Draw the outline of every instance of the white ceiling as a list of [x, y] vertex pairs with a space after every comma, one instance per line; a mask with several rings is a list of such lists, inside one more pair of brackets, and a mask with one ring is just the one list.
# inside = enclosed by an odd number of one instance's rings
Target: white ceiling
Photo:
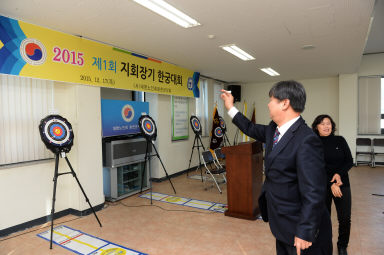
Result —
[[[203, 75], [228, 82], [238, 82], [242, 83], [335, 76], [341, 73], [352, 73], [357, 71], [366, 44], [366, 40], [375, 0], [238, 0], [234, 1], [224, 0], [168, 0], [166, 1], [200, 22], [202, 26], [185, 29], [165, 19], [130, 0], [1, 0], [0, 11], [2, 15], [67, 33], [81, 36], [165, 61], [199, 72]], [[255, 60], [245, 62], [222, 50], [219, 45], [235, 44], [255, 57]], [[263, 67], [271, 67], [282, 75], [274, 79], [258, 69]], [[304, 50], [300, 47], [310, 44], [316, 47], [311, 50]], [[214, 40], [207, 37], [211, 34], [215, 35]]]

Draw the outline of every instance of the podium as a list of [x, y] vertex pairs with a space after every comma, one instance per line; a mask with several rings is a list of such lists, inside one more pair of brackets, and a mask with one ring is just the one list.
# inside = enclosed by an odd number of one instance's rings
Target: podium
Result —
[[227, 194], [228, 210], [224, 213], [227, 216], [251, 220], [255, 220], [260, 212], [258, 204], [258, 198], [260, 194], [262, 185], [263, 153], [261, 142], [255, 141], [257, 142], [246, 142], [235, 146], [223, 147], [222, 150], [226, 157], [226, 162]]

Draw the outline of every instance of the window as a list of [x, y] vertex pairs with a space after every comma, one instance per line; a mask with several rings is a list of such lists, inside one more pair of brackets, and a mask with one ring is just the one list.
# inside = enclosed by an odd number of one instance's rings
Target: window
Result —
[[381, 134], [381, 110], [382, 106], [381, 87], [381, 77], [377, 76], [372, 76], [368, 77], [359, 77], [358, 88], [358, 134]]
[[54, 156], [46, 149], [40, 137], [39, 128], [40, 120], [47, 116], [50, 110], [53, 110], [53, 95], [54, 89], [52, 81], [41, 80], [8, 75], [0, 75], [0, 165], [51, 158]]
[[196, 115], [199, 119], [201, 123], [202, 131], [202, 136], [207, 136], [209, 135], [208, 130], [208, 81], [205, 79], [200, 78], [199, 87], [200, 93], [200, 97], [196, 99]]

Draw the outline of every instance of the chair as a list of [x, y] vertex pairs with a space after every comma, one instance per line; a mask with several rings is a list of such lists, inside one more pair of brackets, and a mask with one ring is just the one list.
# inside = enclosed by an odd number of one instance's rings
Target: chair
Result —
[[217, 148], [214, 150], [214, 154], [216, 161], [220, 167], [225, 168], [225, 154], [223, 153], [221, 148]]
[[222, 194], [222, 192], [219, 186], [218, 181], [220, 179], [215, 179], [221, 176], [224, 183], [226, 183], [226, 179], [225, 175], [226, 169], [223, 167], [221, 167], [216, 163], [211, 151], [203, 151], [201, 156], [204, 164], [205, 170], [205, 178], [203, 178], [204, 182], [204, 184], [210, 179], [214, 182], [220, 193]]
[[[374, 165], [373, 164], [373, 158], [372, 143], [370, 138], [357, 138], [356, 141], [356, 149], [355, 166], [358, 166], [360, 163], [369, 165], [370, 166]], [[358, 160], [359, 155], [360, 156], [362, 156], [365, 158], [369, 157], [369, 160]]]
[[384, 139], [374, 138], [373, 141], [373, 149], [372, 147], [373, 154], [372, 167], [375, 167], [377, 162], [377, 156], [384, 156]]

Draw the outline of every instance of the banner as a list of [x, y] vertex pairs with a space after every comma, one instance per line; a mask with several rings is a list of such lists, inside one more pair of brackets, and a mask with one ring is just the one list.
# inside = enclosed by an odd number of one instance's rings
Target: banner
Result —
[[215, 107], [213, 113], [213, 121], [211, 135], [210, 149], [213, 150], [220, 147], [221, 144], [223, 140], [223, 132], [220, 126], [219, 113], [218, 115], [217, 107]]
[[106, 87], [190, 97], [199, 97], [199, 73], [157, 60], [93, 41], [8, 18], [0, 15], [0, 73], [35, 78]]
[[102, 136], [106, 137], [122, 135], [126, 135], [140, 133], [139, 118], [143, 115], [149, 114], [149, 103], [147, 102], [130, 101], [122, 100], [118, 100], [102, 99], [101, 102], [102, 131]]

